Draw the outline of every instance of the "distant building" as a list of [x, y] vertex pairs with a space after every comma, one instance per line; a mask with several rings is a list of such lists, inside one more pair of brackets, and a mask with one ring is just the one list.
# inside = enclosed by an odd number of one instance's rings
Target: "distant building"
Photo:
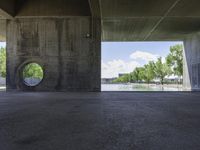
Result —
[[120, 73], [119, 72], [118, 77], [121, 77], [125, 75], [130, 75], [127, 73]]
[[[172, 75], [164, 78], [164, 82], [169, 83], [179, 83], [177, 82], [181, 83], [183, 82], [183, 81], [182, 77], [181, 79], [177, 76]], [[153, 82], [158, 83], [160, 83], [160, 79], [157, 78], [153, 80]]]
[[174, 75], [167, 77], [166, 76], [165, 81], [173, 83], [181, 82], [181, 84], [183, 80], [182, 79], [182, 78], [177, 77], [179, 76], [172, 76]]
[[109, 84], [113, 83], [114, 80], [118, 78], [102, 78], [101, 81], [102, 84]]

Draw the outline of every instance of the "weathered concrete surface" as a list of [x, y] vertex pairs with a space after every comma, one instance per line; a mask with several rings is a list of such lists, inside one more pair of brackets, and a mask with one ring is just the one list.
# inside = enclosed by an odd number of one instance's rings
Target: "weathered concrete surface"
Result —
[[[7, 90], [13, 89], [41, 91], [100, 91], [100, 82], [101, 44], [101, 24], [99, 19], [91, 19], [91, 17], [69, 17], [69, 18], [23, 19], [7, 20]], [[31, 62], [35, 62], [40, 64], [44, 70], [44, 78], [41, 84], [35, 87], [27, 87], [24, 83], [22, 77], [22, 72], [24, 65]]]
[[75, 17], [86, 16], [90, 17], [92, 16], [91, 11], [92, 8], [90, 6], [88, 0], [38, 0], [1, 0], [0, 5], [0, 41], [5, 41], [6, 37], [5, 30], [6, 32], [5, 28], [2, 28], [1, 23], [1, 19], [7, 19], [12, 20], [15, 18], [31, 18], [52, 17], [57, 18], [62, 17]]
[[106, 93], [0, 93], [0, 150], [7, 150], [82, 150], [197, 150], [200, 146], [200, 100], [199, 102], [200, 93], [113, 93]]
[[200, 90], [200, 33], [193, 35], [186, 39], [185, 38], [184, 45], [185, 49], [184, 58], [184, 74], [183, 79], [184, 83], [184, 87], [189, 90]]
[[10, 14], [16, 18], [43, 17], [84, 16], [91, 16], [91, 14], [99, 17], [102, 21], [102, 32], [103, 30], [102, 39], [104, 41], [157, 41], [178, 40], [182, 40], [190, 34], [192, 33], [199, 32], [200, 20], [199, 0], [130, 0], [1, 0], [0, 9]]
[[6, 20], [4, 19], [0, 19], [0, 42], [6, 42]]
[[91, 16], [90, 8], [89, 5], [88, 0], [20, 0], [23, 2], [17, 2], [16, 5], [17, 9], [15, 17], [31, 17], [52, 16], [50, 17], [57, 16]]
[[200, 31], [200, 8], [199, 10], [200, 1], [198, 0], [144, 0], [101, 0], [102, 26], [102, 32], [103, 30], [102, 39], [104, 41], [154, 41], [183, 40], [187, 36], [192, 33]]
[[12, 19], [12, 17], [17, 17], [34, 16], [38, 17], [39, 16], [91, 16], [88, 0], [40, 0], [1, 0], [0, 5], [0, 17], [6, 18], [8, 19]]
[[15, 15], [15, 2], [17, 1], [13, 0], [1, 0], [0, 5], [0, 17], [10, 19]]

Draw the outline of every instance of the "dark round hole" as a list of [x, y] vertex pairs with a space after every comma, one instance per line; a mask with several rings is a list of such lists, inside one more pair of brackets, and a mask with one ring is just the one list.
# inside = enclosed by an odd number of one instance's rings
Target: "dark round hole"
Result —
[[39, 85], [42, 80], [44, 75], [42, 67], [39, 64], [35, 63], [30, 63], [26, 65], [25, 66], [23, 70], [23, 79], [24, 83], [28, 86], [35, 86]]

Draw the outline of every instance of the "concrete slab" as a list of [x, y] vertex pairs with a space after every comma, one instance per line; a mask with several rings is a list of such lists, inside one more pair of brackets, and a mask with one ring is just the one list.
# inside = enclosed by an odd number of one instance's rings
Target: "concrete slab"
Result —
[[[108, 0], [101, 0], [102, 19], [103, 23], [102, 27], [103, 33], [102, 40], [105, 41], [169, 41], [173, 40], [178, 41], [183, 40], [191, 34], [199, 32], [199, 24], [200, 15], [199, 6], [199, 0], [170, 0], [166, 1], [160, 0]], [[116, 24], [116, 19], [118, 21]], [[107, 21], [109, 18], [109, 22]]]
[[152, 18], [128, 18], [108, 19], [104, 19], [103, 24], [103, 30], [102, 39], [105, 41], [143, 41], [150, 30], [154, 27], [156, 23], [160, 18], [161, 17], [156, 17]]
[[154, 150], [187, 150], [189, 149], [194, 150], [200, 148], [200, 100], [200, 93], [176, 93], [146, 93], [122, 92], [84, 93], [12, 93], [0, 92], [0, 149], [3, 150], [61, 150], [65, 149], [70, 150]]
[[46, 0], [16, 0], [16, 1], [17, 8], [16, 17], [25, 17], [36, 16], [34, 17], [43, 16], [55, 16], [91, 16], [90, 8], [89, 5], [88, 0]]
[[194, 17], [198, 17], [200, 16], [199, 5], [199, 0], [183, 0], [179, 1], [179, 2], [169, 14], [169, 16], [176, 16], [185, 17], [189, 17], [193, 16]]
[[[101, 18], [103, 35], [102, 38], [103, 41], [158, 41], [162, 40], [166, 41], [173, 40], [183, 40], [195, 32], [199, 32], [200, 22], [199, 24], [200, 17], [199, 4], [200, 4], [199, 0], [169, 0], [165, 1], [161, 0], [56, 0], [58, 1], [52, 0], [2, 0], [0, 7], [0, 14], [1, 18], [6, 18], [12, 20], [15, 18], [63, 18], [72, 16], [77, 17], [84, 16]], [[0, 32], [0, 40], [2, 37], [5, 39], [5, 35]], [[119, 31], [121, 35], [116, 36]], [[116, 20], [121, 20], [117, 23], [116, 25]]]
[[116, 17], [141, 17], [159, 16], [163, 16], [168, 9], [172, 6], [175, 1], [176, 0], [170, 0], [166, 1], [160, 0], [101, 0], [102, 17], [104, 18], [111, 17], [111, 18]]
[[164, 19], [160, 24], [149, 37], [147, 40], [159, 41], [166, 40], [172, 40], [177, 41], [175, 40], [180, 40], [180, 41], [189, 36], [192, 34], [199, 32], [200, 30], [199, 26], [200, 22], [200, 18], [196, 17], [192, 18], [193, 17], [187, 17], [183, 18], [177, 17], [168, 17]]

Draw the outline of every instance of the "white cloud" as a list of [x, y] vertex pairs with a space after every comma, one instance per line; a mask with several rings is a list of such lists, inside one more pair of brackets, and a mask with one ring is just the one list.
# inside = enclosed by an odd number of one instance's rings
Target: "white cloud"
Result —
[[107, 78], [118, 77], [118, 74], [121, 73], [128, 73], [132, 72], [135, 68], [140, 66], [140, 64], [138, 62], [134, 61], [126, 62], [120, 59], [116, 60], [113, 60], [106, 63], [104, 62], [102, 62], [102, 68], [101, 70], [102, 74], [102, 78]]
[[146, 63], [150, 61], [156, 61], [159, 56], [159, 55], [146, 52], [142, 51], [136, 51], [130, 55], [130, 58], [136, 60], [142, 60], [146, 62]]
[[[138, 51], [134, 51], [130, 56], [130, 59], [131, 57], [132, 61], [127, 61], [120, 59], [116, 59], [106, 62], [102, 61], [102, 65], [101, 70], [102, 78], [109, 78], [118, 77], [119, 73], [129, 73], [133, 71], [136, 67], [140, 67], [145, 64], [146, 64], [150, 61], [157, 61], [157, 60], [160, 56], [156, 54], [148, 53], [150, 52]], [[165, 62], [165, 57], [162, 57], [162, 62]], [[143, 61], [145, 62], [140, 62]]]

